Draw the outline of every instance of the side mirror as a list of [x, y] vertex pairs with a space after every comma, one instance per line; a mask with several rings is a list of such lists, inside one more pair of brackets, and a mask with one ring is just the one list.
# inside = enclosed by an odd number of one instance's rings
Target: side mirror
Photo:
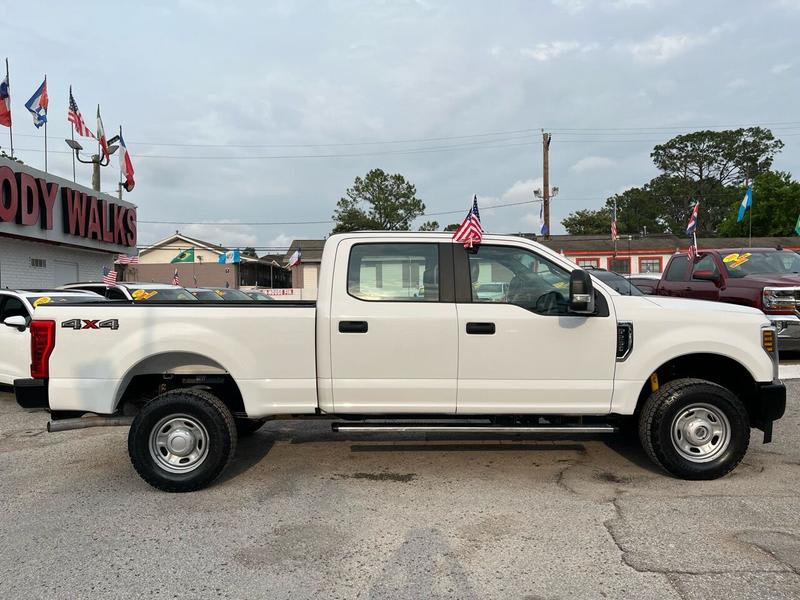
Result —
[[697, 280], [710, 281], [715, 283], [719, 281], [721, 276], [717, 273], [710, 269], [704, 269], [702, 270], [697, 270], [692, 274], [692, 278]]
[[28, 318], [20, 315], [7, 317], [3, 322], [3, 324], [9, 327], [17, 328], [20, 331], [24, 331], [27, 329], [29, 322]]
[[571, 272], [569, 286], [569, 311], [574, 314], [590, 315], [595, 313], [595, 303], [593, 286], [591, 277], [587, 272], [580, 269], [576, 269]]

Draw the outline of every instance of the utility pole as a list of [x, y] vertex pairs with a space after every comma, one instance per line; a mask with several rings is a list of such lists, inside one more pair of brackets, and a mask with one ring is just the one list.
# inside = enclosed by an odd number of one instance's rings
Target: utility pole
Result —
[[533, 191], [536, 198], [542, 198], [542, 229], [541, 233], [546, 241], [551, 239], [550, 230], [550, 200], [558, 194], [559, 187], [550, 187], [549, 180], [549, 150], [551, 139], [551, 134], [542, 131], [543, 157], [543, 190], [537, 189]]
[[542, 131], [543, 157], [543, 216], [545, 231], [545, 240], [550, 240], [550, 203], [551, 193], [549, 181], [549, 151], [551, 135]]

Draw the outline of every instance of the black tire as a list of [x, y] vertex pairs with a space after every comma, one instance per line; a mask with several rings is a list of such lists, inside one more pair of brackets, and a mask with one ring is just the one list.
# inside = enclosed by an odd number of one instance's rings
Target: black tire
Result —
[[[685, 378], [669, 382], [661, 387], [648, 398], [642, 409], [639, 421], [639, 436], [645, 451], [651, 460], [676, 477], [691, 480], [709, 480], [721, 477], [733, 470], [743, 458], [748, 448], [750, 433], [749, 415], [740, 399], [729, 390], [717, 384], [699, 379]], [[700, 435], [704, 434], [704, 422], [728, 429], [727, 446], [722, 435], [716, 436], [718, 446], [714, 445], [715, 434], [709, 432], [705, 446], [698, 442], [693, 448], [698, 454], [691, 458], [686, 458], [687, 450], [693, 450], [691, 440], [680, 426], [681, 422], [688, 424], [695, 420], [701, 426]], [[679, 449], [681, 440], [685, 443], [684, 450]], [[689, 409], [700, 406], [710, 407], [710, 411], [703, 408]], [[680, 431], [673, 436], [673, 428]]]
[[[141, 477], [152, 486], [167, 492], [187, 492], [202, 489], [213, 481], [223, 470], [235, 453], [237, 434], [233, 416], [227, 407], [214, 395], [204, 390], [188, 388], [169, 391], [149, 401], [134, 419], [128, 437], [128, 449], [133, 466]], [[183, 445], [187, 439], [194, 441], [194, 450], [184, 465], [178, 464], [186, 458], [169, 453], [168, 446], [159, 446], [157, 441], [170, 433], [184, 438]], [[185, 470], [181, 472], [171, 472], [168, 468]], [[175, 461], [173, 466], [166, 465], [169, 459]]]
[[267, 421], [267, 418], [256, 419], [240, 418], [235, 418], [235, 425], [237, 430], [237, 434], [239, 438], [250, 436], [260, 429]]

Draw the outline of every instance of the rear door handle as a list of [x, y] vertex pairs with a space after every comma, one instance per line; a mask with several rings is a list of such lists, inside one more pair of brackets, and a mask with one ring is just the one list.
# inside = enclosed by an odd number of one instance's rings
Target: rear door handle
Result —
[[468, 322], [466, 325], [466, 333], [474, 335], [494, 335], [496, 330], [495, 323], [491, 322]]
[[368, 323], [365, 321], [340, 321], [338, 328], [340, 333], [368, 333]]

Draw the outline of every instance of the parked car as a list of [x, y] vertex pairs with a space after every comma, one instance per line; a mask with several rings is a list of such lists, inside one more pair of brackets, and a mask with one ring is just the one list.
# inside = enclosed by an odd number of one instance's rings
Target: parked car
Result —
[[255, 290], [250, 290], [245, 292], [250, 298], [256, 301], [261, 302], [273, 302], [276, 300], [269, 295]]
[[106, 302], [103, 297], [91, 292], [50, 290], [17, 290], [1, 289], [0, 294], [0, 384], [12, 385], [14, 380], [28, 376], [30, 363], [30, 337], [26, 331], [34, 311], [39, 306], [50, 304], [70, 304], [78, 302]]
[[[363, 232], [329, 236], [323, 249], [317, 301], [273, 303], [133, 306], [117, 304], [38, 308], [31, 323], [31, 378], [14, 381], [18, 404], [50, 410], [50, 432], [93, 426], [130, 424], [127, 447], [135, 470], [150, 484], [165, 491], [182, 492], [204, 488], [220, 474], [235, 450], [237, 436], [253, 432], [268, 418], [337, 418], [332, 429], [349, 433], [390, 431], [510, 433], [613, 433], [622, 422], [636, 422], [646, 454], [667, 472], [685, 479], [714, 479], [729, 473], [745, 456], [753, 427], [763, 430], [765, 443], [771, 439], [773, 422], [784, 414], [787, 392], [778, 375], [775, 329], [761, 311], [748, 307], [660, 297], [623, 296], [558, 253], [538, 243], [518, 237], [486, 235], [480, 245], [468, 251], [444, 233]], [[510, 274], [508, 302], [488, 302], [477, 294], [474, 285], [483, 270]], [[81, 322], [103, 320], [109, 327], [79, 331]], [[426, 285], [421, 301], [417, 282]]]
[[484, 300], [494, 302], [502, 302], [507, 300], [509, 284], [504, 282], [489, 282], [487, 283], [478, 283], [476, 286], [476, 292], [479, 297]]
[[638, 273], [636, 274], [625, 275], [625, 278], [635, 285], [642, 292], [647, 295], [655, 295], [657, 287], [662, 275], [661, 273]]
[[692, 264], [685, 253], [678, 253], [672, 256], [656, 289], [658, 295], [708, 300], [754, 307], [763, 311], [777, 329], [780, 349], [793, 351], [800, 350], [800, 270], [800, 256], [796, 252], [767, 248], [732, 248], [702, 251]]
[[186, 288], [199, 300], [217, 302], [215, 301], [234, 302], [252, 302], [253, 300], [249, 295], [239, 290], [228, 288]]
[[123, 300], [137, 303], [142, 302], [146, 303], [196, 301], [198, 299], [183, 287], [169, 284], [130, 282], [123, 282], [110, 285], [100, 282], [84, 282], [65, 285], [58, 289], [67, 290], [83, 290], [95, 292], [111, 300]]

